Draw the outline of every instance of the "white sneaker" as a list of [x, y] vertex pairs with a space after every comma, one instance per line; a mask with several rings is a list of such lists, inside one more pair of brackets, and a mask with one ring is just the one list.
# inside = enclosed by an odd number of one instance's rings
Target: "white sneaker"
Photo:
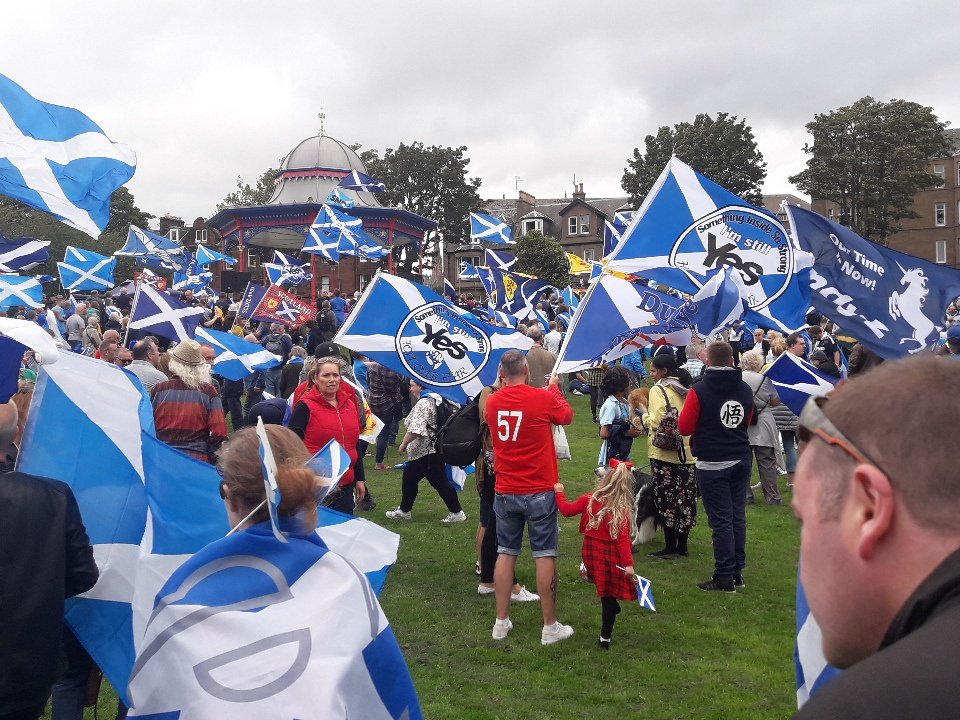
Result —
[[574, 630], [571, 626], [563, 625], [558, 621], [552, 626], [544, 626], [541, 635], [541, 645], [549, 645], [567, 639], [574, 634]]
[[394, 509], [386, 512], [385, 515], [388, 518], [394, 520], [403, 520], [408, 521], [412, 519], [412, 512], [404, 512], [398, 507]]
[[513, 602], [532, 602], [540, 600], [540, 596], [527, 590], [525, 586], [521, 586], [520, 592], [510, 594]]
[[501, 640], [505, 639], [513, 627], [513, 623], [509, 619], [503, 620], [497, 619], [493, 627], [492, 634], [492, 638], [496, 640]]
[[572, 394], [578, 396], [583, 396], [584, 394], [583, 392], [576, 390], [572, 391]]
[[478, 595], [484, 596], [489, 595], [495, 594], [495, 588], [486, 586], [482, 584], [478, 584]]
[[445, 518], [441, 520], [442, 523], [447, 525], [459, 523], [466, 521], [467, 517], [464, 511], [462, 510], [456, 513], [449, 513]]

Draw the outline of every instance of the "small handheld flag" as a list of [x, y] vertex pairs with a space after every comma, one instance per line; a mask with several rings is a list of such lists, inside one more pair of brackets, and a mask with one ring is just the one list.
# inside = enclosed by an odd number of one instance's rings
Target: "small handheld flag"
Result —
[[[650, 580], [639, 575], [634, 575], [637, 585], [637, 597], [639, 605], [656, 613], [655, 601], [652, 590], [652, 584]], [[617, 569], [627, 572], [627, 568], [617, 565]]]
[[287, 543], [287, 539], [280, 530], [279, 523], [278, 509], [281, 501], [281, 494], [276, 481], [277, 466], [262, 418], [258, 418], [256, 432], [260, 442], [259, 450], [266, 497], [266, 503], [269, 513], [271, 526], [274, 536], [282, 542]]
[[331, 483], [325, 487], [322, 487], [318, 498], [318, 502], [323, 500], [338, 484], [340, 480], [349, 469], [351, 465], [349, 454], [335, 439], [331, 439], [305, 463], [305, 467], [312, 469], [319, 477], [331, 479]]

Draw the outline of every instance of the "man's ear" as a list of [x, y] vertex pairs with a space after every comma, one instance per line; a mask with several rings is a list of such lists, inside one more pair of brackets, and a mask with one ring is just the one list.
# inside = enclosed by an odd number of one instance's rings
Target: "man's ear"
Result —
[[892, 486], [885, 473], [872, 465], [860, 464], [854, 471], [848, 498], [846, 499], [844, 511], [844, 522], [849, 523], [861, 559], [867, 560], [873, 557], [880, 543], [891, 529], [896, 509], [896, 503]]

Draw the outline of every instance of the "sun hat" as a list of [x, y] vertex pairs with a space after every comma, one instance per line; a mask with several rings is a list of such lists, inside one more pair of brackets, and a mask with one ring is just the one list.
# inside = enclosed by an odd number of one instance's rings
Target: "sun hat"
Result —
[[178, 344], [170, 353], [171, 357], [181, 363], [188, 366], [198, 366], [206, 363], [201, 353], [200, 344], [194, 340], [187, 339]]

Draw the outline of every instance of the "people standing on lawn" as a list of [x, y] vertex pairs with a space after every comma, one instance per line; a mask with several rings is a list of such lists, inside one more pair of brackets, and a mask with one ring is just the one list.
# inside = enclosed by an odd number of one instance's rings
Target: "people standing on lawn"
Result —
[[616, 617], [621, 611], [619, 600], [631, 601], [637, 599], [637, 582], [633, 564], [631, 540], [635, 519], [632, 463], [613, 459], [593, 492], [583, 494], [573, 502], [567, 501], [562, 482], [554, 485], [558, 510], [566, 517], [581, 515], [579, 529], [583, 537], [582, 556], [586, 579], [594, 584], [601, 603], [601, 625], [598, 643], [601, 649], [609, 650]]
[[627, 393], [630, 388], [630, 372], [621, 365], [614, 365], [605, 372], [601, 382], [601, 393], [605, 398], [598, 414], [599, 436], [602, 440], [598, 462], [598, 467], [606, 467], [610, 459], [629, 460], [634, 438], [641, 434], [640, 430], [632, 425], [630, 409], [627, 403]]
[[494, 575], [497, 610], [491, 637], [498, 640], [505, 639], [513, 626], [509, 614], [516, 562], [522, 548], [524, 525], [529, 528], [531, 552], [534, 558], [543, 619], [541, 643], [547, 645], [569, 638], [574, 632], [573, 628], [558, 622], [556, 614], [556, 561], [558, 541], [557, 507], [554, 486], [559, 479], [552, 425], [570, 425], [575, 414], [559, 387], [560, 376], [552, 375], [546, 389], [535, 388], [526, 384], [529, 372], [525, 356], [520, 351], [510, 350], [503, 354], [499, 369], [501, 388], [486, 401], [485, 421], [491, 429], [493, 446], [497, 464], [495, 510], [497, 522], [498, 558]]

